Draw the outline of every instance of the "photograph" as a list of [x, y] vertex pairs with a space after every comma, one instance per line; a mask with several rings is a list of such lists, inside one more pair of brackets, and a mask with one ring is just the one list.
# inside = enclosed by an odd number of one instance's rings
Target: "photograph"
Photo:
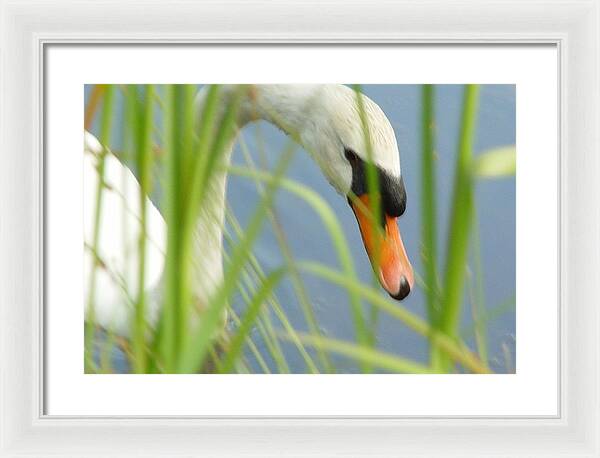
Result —
[[516, 85], [507, 84], [250, 84], [85, 84], [83, 88], [83, 240], [84, 372], [91, 374], [516, 374]]
[[600, 0], [429, 1], [277, 2], [159, 2], [152, 0], [19, 2], [0, 0], [0, 111], [0, 266], [0, 456], [297, 457], [600, 457], [600, 266], [598, 197], [600, 193]]

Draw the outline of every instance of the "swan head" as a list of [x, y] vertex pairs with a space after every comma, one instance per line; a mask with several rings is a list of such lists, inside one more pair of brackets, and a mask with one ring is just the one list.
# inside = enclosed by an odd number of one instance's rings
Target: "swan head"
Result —
[[[352, 88], [341, 85], [296, 86], [296, 95], [286, 95], [290, 100], [279, 94], [279, 102], [283, 98], [288, 107], [282, 114], [290, 124], [297, 127], [297, 134], [301, 143], [313, 157], [332, 186], [347, 199], [356, 217], [364, 245], [374, 271], [384, 289], [394, 298], [400, 300], [408, 295], [414, 283], [414, 274], [401, 238], [397, 220], [405, 212], [407, 196], [400, 168], [399, 150], [393, 129], [387, 117], [376, 103], [362, 95], [362, 109], [358, 103], [358, 95]], [[368, 179], [369, 169], [377, 172], [379, 211], [375, 215], [377, 205], [369, 190]], [[370, 149], [365, 136], [364, 124], [368, 126]], [[298, 111], [290, 110], [289, 106], [296, 106]]]
[[[239, 127], [256, 120], [263, 119], [277, 126], [300, 143], [311, 155], [335, 190], [347, 199], [356, 217], [364, 245], [374, 271], [384, 289], [393, 297], [400, 300], [408, 295], [414, 284], [414, 274], [399, 232], [397, 221], [406, 209], [406, 193], [401, 173], [398, 146], [392, 126], [380, 107], [366, 96], [361, 95], [362, 109], [359, 104], [358, 94], [348, 86], [340, 85], [244, 85], [247, 94], [242, 99], [238, 121]], [[375, 170], [378, 178], [378, 199], [371, 199], [368, 184], [368, 170]], [[234, 85], [221, 87], [221, 93], [228, 98], [240, 88]], [[364, 124], [368, 126], [370, 142], [366, 141]]]

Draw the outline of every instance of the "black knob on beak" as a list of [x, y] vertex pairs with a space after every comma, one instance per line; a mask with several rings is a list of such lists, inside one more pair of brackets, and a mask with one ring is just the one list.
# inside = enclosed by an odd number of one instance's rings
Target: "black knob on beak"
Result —
[[409, 295], [410, 291], [410, 286], [405, 276], [402, 276], [400, 280], [400, 285], [398, 293], [395, 295], [391, 295], [394, 299], [399, 300], [401, 300], [405, 298]]

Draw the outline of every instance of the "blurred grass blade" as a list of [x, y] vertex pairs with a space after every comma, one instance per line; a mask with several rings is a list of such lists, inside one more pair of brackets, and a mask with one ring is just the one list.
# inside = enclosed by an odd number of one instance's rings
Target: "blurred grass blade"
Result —
[[[252, 355], [256, 360], [264, 374], [271, 373], [271, 371], [265, 360], [253, 340], [251, 336], [248, 336], [244, 343], [248, 346]], [[227, 309], [235, 326], [238, 327], [241, 325], [241, 321], [239, 317], [236, 312], [232, 309]]]
[[112, 363], [111, 359], [113, 351], [115, 344], [115, 336], [113, 331], [108, 329], [103, 335], [104, 342], [102, 344], [100, 350], [100, 365], [99, 372], [104, 374], [108, 374], [113, 372], [112, 367]]
[[96, 284], [96, 273], [99, 263], [98, 254], [98, 246], [100, 238], [100, 231], [102, 216], [102, 199], [104, 187], [104, 179], [105, 159], [111, 141], [111, 137], [113, 114], [114, 90], [113, 85], [106, 85], [104, 88], [104, 94], [101, 118], [100, 136], [100, 140], [103, 150], [98, 159], [97, 173], [99, 177], [95, 196], [93, 237], [92, 244], [92, 255], [93, 263], [90, 273], [89, 288], [87, 300], [87, 307], [88, 309], [84, 343], [84, 361], [85, 371], [91, 370], [95, 367], [94, 358], [95, 326], [95, 306]]
[[[321, 196], [309, 188], [289, 179], [280, 179], [280, 186], [290, 192], [300, 197], [312, 207], [319, 216], [330, 236], [341, 267], [345, 275], [354, 282], [359, 283], [350, 254], [350, 250], [342, 229], [336, 216]], [[352, 315], [357, 339], [361, 345], [369, 345], [369, 336], [363, 316], [360, 298], [353, 290], [347, 289], [350, 301]], [[231, 174], [255, 178], [272, 184], [273, 178], [269, 173], [233, 166], [228, 168]]]
[[190, 267], [189, 246], [191, 242], [191, 227], [195, 222], [186, 206], [189, 189], [190, 165], [193, 158], [192, 130], [193, 122], [193, 100], [195, 88], [189, 85], [167, 85], [166, 90], [165, 133], [165, 144], [167, 175], [167, 181], [165, 213], [167, 225], [167, 253], [165, 263], [165, 285], [164, 304], [161, 317], [160, 350], [166, 372], [172, 373], [176, 368], [176, 362], [183, 346], [183, 340], [187, 335], [188, 318], [192, 297], [190, 287]]
[[[264, 310], [258, 323], [258, 328], [278, 368], [281, 373], [289, 373], [290, 371], [281, 348], [273, 326], [269, 310]], [[274, 291], [269, 299], [269, 305], [287, 332], [293, 335], [295, 332], [276, 296]], [[254, 254], [250, 253], [249, 258], [249, 274], [255, 282], [261, 282], [265, 280], [266, 276], [258, 260]], [[319, 372], [311, 357], [298, 339], [294, 339], [294, 343], [305, 363], [309, 372], [314, 373]], [[227, 219], [239, 238], [242, 233], [241, 227], [232, 212], [227, 211]]]
[[146, 373], [146, 318], [147, 300], [145, 288], [146, 256], [147, 224], [147, 198], [151, 194], [152, 184], [152, 172], [153, 160], [151, 136], [152, 132], [153, 86], [147, 84], [140, 93], [141, 100], [138, 100], [137, 91], [133, 91], [133, 99], [128, 102], [132, 104], [133, 118], [135, 123], [134, 134], [135, 155], [141, 192], [139, 196], [140, 214], [140, 223], [138, 241], [138, 283], [137, 300], [135, 306], [135, 319], [133, 320], [132, 347], [134, 357], [133, 366], [135, 373]]
[[232, 371], [236, 362], [242, 351], [243, 347], [264, 303], [275, 287], [283, 277], [286, 269], [280, 268], [270, 274], [259, 288], [249, 305], [245, 314], [242, 319], [237, 332], [230, 342], [227, 352], [219, 370], [222, 373], [228, 373]]
[[479, 234], [479, 221], [477, 217], [477, 211], [474, 205], [473, 214], [473, 225], [472, 232], [471, 247], [474, 269], [474, 277], [470, 283], [471, 299], [471, 305], [474, 325], [476, 330], [475, 337], [478, 352], [481, 359], [487, 363], [488, 359], [487, 326], [482, 318], [486, 310], [486, 305], [484, 289], [484, 277], [481, 250], [481, 242]]
[[[422, 258], [425, 274], [425, 292], [427, 311], [429, 321], [434, 328], [438, 328], [439, 324], [438, 280], [437, 263], [437, 204], [436, 200], [437, 188], [435, 168], [434, 146], [435, 112], [434, 101], [435, 89], [434, 85], [422, 85], [422, 117], [421, 122], [422, 126], [421, 137], [422, 146], [421, 161], [421, 216]], [[440, 364], [437, 357], [438, 354], [430, 343], [430, 364], [439, 370]]]
[[212, 165], [219, 157], [211, 157], [214, 143], [213, 139], [219, 123], [216, 117], [217, 106], [219, 101], [219, 85], [211, 85], [206, 94], [202, 110], [197, 121], [198, 139], [198, 144], [196, 148], [196, 160], [194, 164], [191, 179], [191, 187], [189, 193], [189, 202], [197, 208], [201, 207], [199, 203], [204, 190], [207, 185], [207, 181], [213, 168]]
[[193, 296], [192, 285], [192, 264], [193, 258], [189, 254], [193, 252], [192, 243], [197, 221], [196, 202], [190, 198], [190, 190], [194, 184], [194, 177], [192, 173], [195, 162], [199, 159], [196, 154], [194, 130], [195, 115], [194, 110], [194, 101], [196, 90], [195, 85], [185, 84], [176, 86], [179, 93], [177, 102], [179, 113], [175, 122], [179, 123], [178, 140], [181, 150], [181, 158], [179, 176], [181, 184], [179, 188], [180, 221], [176, 223], [181, 226], [175, 229], [179, 235], [179, 275], [178, 285], [180, 289], [179, 300], [175, 308], [176, 356], [180, 354], [185, 345], [189, 330], [194, 303], [197, 298]]
[[[311, 303], [303, 281], [295, 265], [292, 253], [286, 238], [285, 233], [274, 208], [269, 213], [269, 217], [281, 252], [284, 258], [290, 279], [311, 334], [319, 336], [321, 334], [316, 315]], [[326, 372], [331, 373], [335, 372], [335, 366], [325, 351], [317, 347], [316, 350], [319, 361]], [[247, 164], [253, 170], [257, 170], [249, 150], [243, 138], [240, 138], [239, 143]], [[312, 360], [304, 350], [299, 347], [307, 365], [309, 370], [313, 373], [319, 373]], [[264, 192], [264, 183], [257, 179], [254, 179], [255, 184], [258, 192], [261, 197]], [[294, 339], [294, 343], [300, 342]]]
[[438, 319], [436, 315], [437, 272], [436, 263], [437, 255], [436, 230], [437, 225], [436, 188], [437, 190], [434, 165], [434, 86], [425, 84], [422, 88], [422, 143], [421, 166], [421, 231], [423, 242], [422, 255], [425, 273], [427, 308], [430, 322], [437, 323]]
[[[473, 146], [478, 105], [479, 87], [475, 85], [467, 85], [464, 90], [463, 106], [452, 202], [448, 235], [444, 290], [444, 298], [440, 325], [443, 332], [454, 339], [457, 335], [462, 306], [466, 269], [467, 265], [469, 240], [473, 214], [473, 183], [472, 168]], [[449, 370], [446, 360], [443, 364], [444, 370]]]
[[396, 373], [423, 374], [432, 373], [428, 367], [413, 361], [393, 355], [382, 352], [369, 347], [360, 346], [352, 343], [328, 338], [300, 334], [300, 339], [306, 344], [317, 347], [318, 346], [327, 350], [353, 359], [370, 367], [376, 367]]
[[175, 309], [179, 300], [178, 276], [180, 263], [178, 246], [179, 238], [176, 230], [181, 220], [179, 198], [181, 194], [180, 188], [181, 184], [179, 179], [180, 165], [180, 150], [177, 137], [178, 128], [176, 120], [176, 113], [179, 108], [176, 99], [176, 90], [174, 85], [168, 85], [166, 89], [164, 121], [165, 161], [167, 179], [165, 193], [164, 213], [167, 226], [167, 252], [165, 260], [164, 277], [164, 301], [161, 317], [159, 333], [159, 352], [166, 372], [173, 372], [173, 363], [176, 357], [175, 330]]
[[514, 176], [516, 172], [516, 147], [513, 145], [491, 149], [480, 154], [475, 157], [473, 166], [474, 174], [479, 178], [498, 178]]
[[[359, 114], [361, 126], [363, 133], [363, 140], [366, 147], [366, 153], [367, 157], [366, 166], [367, 184], [369, 199], [369, 203], [371, 207], [370, 213], [374, 223], [373, 228], [383, 233], [380, 223], [379, 225], [381, 211], [381, 197], [379, 183], [379, 177], [373, 157], [373, 151], [370, 128], [365, 108], [363, 96], [359, 85], [354, 85], [354, 87], [357, 109]], [[376, 263], [380, 263], [377, 257], [380, 253], [380, 247], [375, 246]], [[378, 238], [374, 238], [378, 244], [381, 240]]]
[[92, 85], [91, 93], [89, 97], [88, 102], [85, 108], [84, 115], [84, 130], [90, 131], [92, 127], [94, 121], [95, 115], [99, 105], [102, 100], [104, 91], [106, 85], [98, 84]]
[[276, 167], [264, 196], [259, 203], [246, 229], [244, 236], [233, 250], [231, 257], [231, 262], [225, 275], [223, 282], [214, 295], [212, 302], [202, 316], [197, 330], [195, 330], [186, 349], [182, 354], [178, 369], [179, 372], [188, 373], [196, 371], [201, 367], [215, 333], [221, 313], [226, 303], [237, 284], [239, 276], [247, 260], [253, 245], [259, 233], [267, 213], [274, 200], [275, 194], [283, 175], [291, 160], [294, 146], [284, 152]]
[[[367, 188], [372, 217], [376, 221], [383, 215], [378, 172], [373, 157], [373, 151], [371, 135], [371, 129], [365, 109], [363, 95], [359, 85], [354, 85], [355, 96], [363, 133], [363, 137], [367, 155], [366, 168]], [[367, 344], [374, 347], [377, 321], [377, 314], [372, 308], [371, 315], [371, 321], [372, 329], [368, 331], [369, 338]], [[382, 238], [379, 236], [374, 237], [375, 242], [373, 263], [376, 267], [380, 265], [381, 247]], [[376, 232], [382, 234], [382, 225], [378, 222], [372, 225]], [[362, 365], [363, 372], [371, 372], [371, 368], [364, 361]], [[373, 273], [372, 278], [374, 284], [378, 281]]]
[[490, 369], [483, 363], [462, 343], [436, 331], [425, 321], [405, 308], [381, 296], [377, 290], [357, 282], [353, 281], [341, 273], [320, 264], [312, 262], [297, 262], [298, 267], [302, 270], [337, 284], [360, 295], [372, 304], [378, 307], [384, 312], [404, 323], [408, 327], [417, 333], [429, 338], [434, 346], [438, 347], [440, 352], [472, 371], [476, 373], [489, 373]]
[[[508, 312], [514, 312], [515, 308], [516, 296], [511, 296], [503, 301], [499, 304], [484, 311], [479, 318], [479, 321], [483, 327], [488, 323]], [[475, 322], [462, 328], [460, 333], [463, 338], [469, 338], [477, 333]]]
[[[270, 357], [273, 359], [279, 373], [289, 373], [290, 371], [279, 343], [274, 331], [271, 318], [268, 310], [262, 310], [256, 325], [258, 331], [265, 345]], [[251, 302], [250, 294], [256, 294], [256, 285], [265, 281], [266, 277], [254, 254], [250, 253], [248, 260], [248, 265], [243, 269], [240, 281], [238, 285], [238, 292], [246, 305]], [[235, 216], [229, 210], [226, 213], [227, 220], [239, 239], [243, 232]], [[273, 308], [277, 307], [277, 298], [274, 292], [273, 291], [268, 299], [269, 306]], [[238, 243], [226, 229], [224, 232], [225, 240], [232, 245]], [[223, 253], [226, 264], [232, 262], [227, 252]], [[235, 310], [229, 305], [228, 310], [235, 314]]]

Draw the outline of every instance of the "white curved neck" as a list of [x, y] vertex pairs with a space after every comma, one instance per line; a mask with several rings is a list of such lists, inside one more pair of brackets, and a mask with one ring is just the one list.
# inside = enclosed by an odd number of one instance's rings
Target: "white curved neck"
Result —
[[[194, 292], [201, 303], [207, 303], [223, 278], [222, 254], [223, 250], [223, 235], [226, 201], [227, 172], [216, 172], [211, 176], [208, 190], [197, 220], [193, 248], [194, 269], [192, 281]], [[315, 90], [315, 86], [303, 85], [292, 86], [288, 85], [283, 86], [273, 85], [263, 86], [255, 85], [248, 88], [247, 96], [241, 101], [238, 119], [238, 131], [251, 121], [265, 120], [277, 126], [288, 134], [290, 125], [299, 130], [307, 118], [303, 108]], [[223, 161], [225, 166], [229, 165], [237, 137], [237, 133], [230, 141], [223, 152]], [[195, 109], [197, 114], [203, 113], [204, 101], [208, 89], [203, 87], [198, 96]], [[220, 90], [220, 97], [224, 97], [236, 90], [237, 86], [222, 86]]]

